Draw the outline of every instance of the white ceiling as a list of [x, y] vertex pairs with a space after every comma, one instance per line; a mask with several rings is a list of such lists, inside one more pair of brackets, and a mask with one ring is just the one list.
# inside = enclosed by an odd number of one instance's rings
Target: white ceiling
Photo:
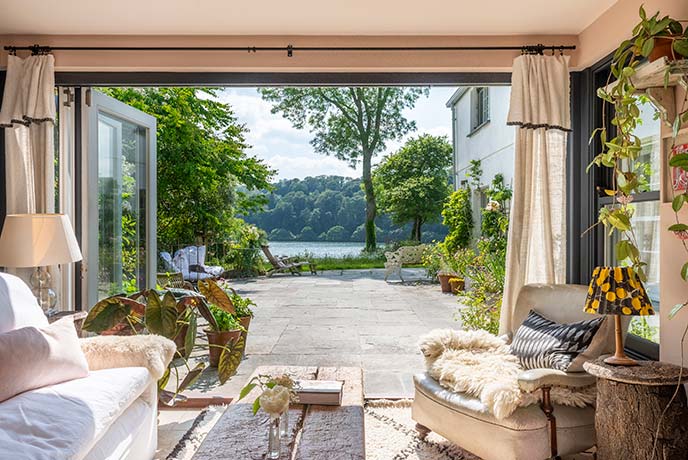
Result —
[[480, 0], [476, 1], [454, 0], [255, 0], [249, 1], [219, 0], [0, 0], [0, 34], [115, 34], [230, 35], [496, 35], [519, 34], [578, 34], [617, 0]]

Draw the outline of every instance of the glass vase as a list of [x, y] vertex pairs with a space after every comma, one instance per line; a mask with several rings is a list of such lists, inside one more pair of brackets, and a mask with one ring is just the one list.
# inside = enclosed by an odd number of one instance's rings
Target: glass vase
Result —
[[284, 412], [280, 417], [280, 426], [279, 433], [281, 438], [287, 437], [288, 433], [289, 417], [289, 411], [288, 409], [284, 411]]
[[271, 460], [275, 460], [280, 458], [280, 423], [281, 417], [270, 418], [269, 429], [268, 450], [266, 458]]

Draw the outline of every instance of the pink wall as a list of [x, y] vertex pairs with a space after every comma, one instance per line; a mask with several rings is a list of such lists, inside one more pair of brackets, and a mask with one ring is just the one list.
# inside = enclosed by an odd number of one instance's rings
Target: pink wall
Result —
[[[520, 52], [377, 52], [353, 53], [311, 52], [297, 53], [290, 59], [282, 52], [261, 52], [254, 54], [241, 52], [62, 52], [55, 53], [58, 70], [145, 71], [275, 71], [288, 72], [339, 71], [448, 72], [471, 71], [510, 71], [513, 59]], [[539, 36], [406, 36], [402, 37], [386, 36], [134, 36], [0, 36], [0, 43], [20, 45], [35, 44], [58, 46], [284, 46], [290, 44], [300, 46], [518, 46], [528, 44], [577, 45], [577, 37], [568, 35]], [[0, 52], [0, 67], [5, 65], [5, 54]]]

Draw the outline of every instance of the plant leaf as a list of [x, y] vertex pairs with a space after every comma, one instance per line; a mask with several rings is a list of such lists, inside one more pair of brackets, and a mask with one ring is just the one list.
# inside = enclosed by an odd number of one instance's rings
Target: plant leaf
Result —
[[669, 161], [669, 165], [673, 167], [675, 167], [688, 168], [688, 153], [684, 153], [682, 154], [678, 154], [672, 157]]
[[220, 383], [223, 384], [229, 380], [236, 372], [241, 362], [243, 352], [244, 342], [243, 336], [240, 336], [237, 340], [231, 341], [223, 348], [218, 365], [218, 372]]
[[103, 299], [92, 307], [84, 321], [82, 328], [87, 331], [96, 333], [100, 333], [112, 328], [121, 322], [129, 315], [131, 308], [129, 304], [122, 301], [122, 297], [118, 296], [114, 296]]
[[258, 384], [252, 383], [248, 383], [240, 392], [238, 400], [239, 399], [240, 400], [247, 396], [257, 385]]
[[189, 311], [187, 315], [188, 321], [188, 326], [184, 342], [184, 352], [185, 358], [189, 358], [193, 350], [195, 344], [197, 333], [197, 318], [195, 312]]
[[258, 398], [257, 397], [253, 403], [252, 408], [253, 415], [256, 415], [260, 408], [260, 399]]
[[684, 57], [688, 57], [688, 38], [684, 39], [676, 40], [673, 43], [673, 50], [678, 54]]
[[680, 224], [674, 224], [669, 227], [668, 226], [668, 230], [674, 232], [678, 232], [687, 231], [688, 229], [688, 225], [679, 223]]
[[193, 369], [189, 371], [178, 387], [176, 391], [180, 393], [184, 391], [196, 381], [202, 373], [205, 368], [205, 364], [201, 362], [196, 365]]
[[685, 201], [685, 195], [681, 194], [676, 196], [675, 196], [673, 200], [672, 201], [672, 208], [675, 212], [679, 212], [683, 205]]
[[155, 291], [151, 290], [148, 294], [145, 318], [146, 327], [150, 333], [161, 335], [167, 338], [173, 339], [176, 334], [176, 326], [178, 315], [176, 307], [176, 301], [171, 293], [167, 292], [162, 300]]
[[688, 262], [682, 266], [681, 272], [681, 276], [684, 281], [688, 281]]
[[683, 304], [678, 304], [674, 305], [668, 315], [669, 319], [673, 319], [687, 304], [685, 303], [681, 303]]
[[201, 298], [195, 305], [201, 315], [209, 324], [212, 330], [218, 330], [218, 326], [217, 321], [214, 316], [211, 312], [205, 299]]
[[213, 280], [202, 280], [198, 282], [198, 287], [201, 293], [205, 296], [209, 303], [213, 304], [225, 311], [233, 315], [236, 313], [235, 308], [228, 294]]

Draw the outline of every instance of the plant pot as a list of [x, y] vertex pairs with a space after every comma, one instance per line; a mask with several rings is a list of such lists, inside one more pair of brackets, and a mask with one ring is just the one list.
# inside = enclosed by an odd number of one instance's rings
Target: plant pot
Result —
[[245, 317], [239, 317], [238, 319], [241, 325], [245, 330], [246, 331], [242, 331], [241, 336], [243, 337], [244, 341], [244, 345], [242, 351], [242, 356], [244, 353], [246, 348], [246, 344], [248, 332], [251, 320], [251, 316], [247, 316]]
[[206, 329], [205, 332], [206, 333], [209, 345], [209, 367], [217, 367], [223, 350], [221, 347], [226, 346], [230, 341], [235, 340], [240, 337], [242, 332], [240, 330], [228, 331], [221, 331], [219, 332]]
[[459, 292], [464, 290], [465, 286], [465, 282], [463, 279], [455, 278], [451, 278], [449, 281], [452, 293], [456, 294]]
[[669, 37], [656, 37], [654, 46], [648, 57], [650, 62], [654, 61], [663, 57], [667, 57], [671, 61], [676, 59], [675, 53], [673, 51], [673, 40]]
[[442, 293], [451, 293], [452, 289], [449, 283], [449, 279], [455, 276], [451, 274], [438, 274], [437, 277], [440, 283]]

